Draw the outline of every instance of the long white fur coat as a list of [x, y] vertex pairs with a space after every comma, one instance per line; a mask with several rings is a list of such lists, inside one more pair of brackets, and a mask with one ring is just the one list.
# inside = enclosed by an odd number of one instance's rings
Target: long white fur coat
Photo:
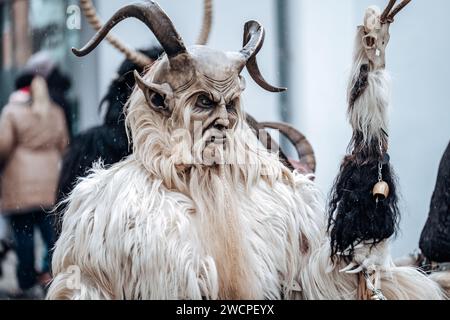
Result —
[[[54, 272], [56, 276], [48, 297], [134, 299], [183, 299], [220, 298], [279, 299], [283, 295], [287, 297], [297, 290], [302, 261], [299, 250], [304, 245], [299, 230], [304, 229], [314, 233], [303, 222], [314, 218], [314, 210], [300, 194], [305, 194], [314, 207], [317, 201], [313, 185], [306, 177], [296, 176], [296, 191], [286, 184], [278, 183], [272, 189], [266, 182], [262, 182], [254, 189], [248, 192], [243, 188], [237, 192], [239, 206], [235, 215], [221, 217], [221, 212], [211, 212], [211, 218], [198, 213], [195, 205], [190, 198], [180, 193], [167, 190], [160, 181], [150, 179], [145, 169], [133, 157], [107, 170], [99, 169], [77, 186], [70, 200], [70, 205], [65, 215], [63, 230], [54, 254]], [[71, 265], [81, 269], [81, 290], [62, 290], [66, 285], [63, 280], [71, 277]], [[222, 202], [224, 195], [218, 193], [215, 201]], [[300, 209], [309, 219], [297, 214]], [[234, 209], [223, 212], [233, 213]]]

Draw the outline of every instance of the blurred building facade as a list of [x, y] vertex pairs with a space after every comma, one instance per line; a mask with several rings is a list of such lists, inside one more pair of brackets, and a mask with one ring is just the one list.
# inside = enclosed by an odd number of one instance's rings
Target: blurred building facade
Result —
[[[14, 81], [17, 74], [26, 63], [31, 55], [39, 51], [47, 51], [58, 64], [64, 73], [70, 74], [73, 67], [68, 51], [71, 47], [78, 44], [79, 32], [69, 29], [67, 16], [71, 5], [78, 2], [75, 0], [0, 0], [0, 29], [1, 39], [0, 62], [0, 108], [5, 105], [11, 92], [14, 88]], [[73, 106], [74, 118], [77, 118], [77, 100], [74, 90], [71, 95], [74, 101]]]
[[[212, 47], [224, 50], [239, 50], [242, 45], [243, 24], [248, 20], [256, 19], [266, 27], [266, 42], [258, 57], [261, 70], [269, 82], [290, 87], [289, 91], [281, 96], [262, 91], [246, 74], [247, 82], [244, 103], [246, 110], [260, 120], [282, 120], [292, 123], [308, 136], [315, 148], [318, 161], [317, 182], [324, 195], [328, 194], [346, 149], [351, 133], [346, 117], [346, 89], [351, 63], [356, 26], [362, 23], [365, 8], [373, 3], [384, 7], [387, 0], [215, 0], [214, 23], [210, 41]], [[394, 255], [400, 256], [417, 248], [420, 232], [425, 222], [440, 158], [450, 138], [450, 91], [446, 87], [450, 82], [450, 63], [447, 58], [450, 44], [444, 40], [450, 28], [450, 20], [446, 19], [450, 4], [448, 0], [434, 0], [431, 7], [427, 1], [415, 1], [401, 15], [392, 27], [387, 57], [388, 68], [393, 77], [393, 96], [391, 112], [391, 158], [400, 179], [402, 218], [401, 231], [393, 246]], [[77, 131], [88, 128], [102, 121], [98, 105], [123, 57], [107, 43], [102, 44], [95, 53], [84, 58], [71, 56], [69, 47], [85, 44], [94, 33], [91, 29], [73, 6], [78, 0], [1, 0], [0, 25], [2, 34], [0, 99], [2, 104], [10, 89], [13, 75], [29, 54], [43, 48], [48, 48], [71, 76], [74, 84], [73, 95], [79, 106]], [[187, 44], [193, 44], [200, 30], [203, 0], [176, 1], [172, 0], [157, 0], [174, 22]], [[133, 47], [142, 48], [158, 44], [148, 29], [136, 20], [130, 20], [114, 29], [114, 34]], [[121, 6], [132, 1], [122, 0], [96, 0], [96, 6], [103, 20], [107, 19]]]

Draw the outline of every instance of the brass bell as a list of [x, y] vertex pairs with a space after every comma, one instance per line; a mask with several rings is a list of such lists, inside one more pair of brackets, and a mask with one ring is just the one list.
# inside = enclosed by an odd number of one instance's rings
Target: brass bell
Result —
[[374, 197], [382, 199], [384, 199], [388, 198], [390, 190], [389, 186], [386, 182], [382, 181], [376, 184], [373, 189], [373, 193]]

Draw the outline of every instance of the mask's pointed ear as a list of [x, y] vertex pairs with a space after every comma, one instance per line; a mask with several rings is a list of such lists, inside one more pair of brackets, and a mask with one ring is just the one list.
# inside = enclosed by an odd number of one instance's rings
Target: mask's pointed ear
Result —
[[137, 71], [134, 71], [135, 80], [137, 85], [143, 92], [146, 99], [148, 105], [154, 110], [166, 116], [170, 117], [173, 110], [172, 106], [173, 96], [173, 91], [169, 84], [164, 84], [161, 85], [157, 84], [149, 83], [142, 78]]

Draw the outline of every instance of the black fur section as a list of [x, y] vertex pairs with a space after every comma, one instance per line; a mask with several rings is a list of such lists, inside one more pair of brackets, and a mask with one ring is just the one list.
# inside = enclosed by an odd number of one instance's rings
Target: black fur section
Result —
[[420, 247], [425, 257], [431, 261], [443, 263], [446, 262], [450, 262], [450, 144], [449, 144], [441, 161], [439, 169], [437, 181], [430, 207], [429, 216], [421, 235], [420, 243]]
[[382, 172], [384, 181], [388, 183], [390, 190], [390, 194], [388, 198], [377, 203], [372, 193], [373, 188], [378, 181], [378, 157], [361, 163], [353, 154], [345, 158], [331, 192], [328, 209], [329, 219], [328, 230], [331, 236], [332, 258], [339, 253], [344, 253], [346, 258], [352, 259], [354, 252], [354, 247], [362, 242], [370, 243], [374, 246], [396, 234], [400, 216], [397, 201], [396, 179], [390, 164], [384, 165]]
[[362, 94], [366, 89], [368, 86], [368, 77], [370, 70], [370, 68], [368, 64], [362, 64], [360, 68], [360, 72], [354, 86], [351, 91], [349, 99], [350, 112], [353, 107], [356, 101]]

